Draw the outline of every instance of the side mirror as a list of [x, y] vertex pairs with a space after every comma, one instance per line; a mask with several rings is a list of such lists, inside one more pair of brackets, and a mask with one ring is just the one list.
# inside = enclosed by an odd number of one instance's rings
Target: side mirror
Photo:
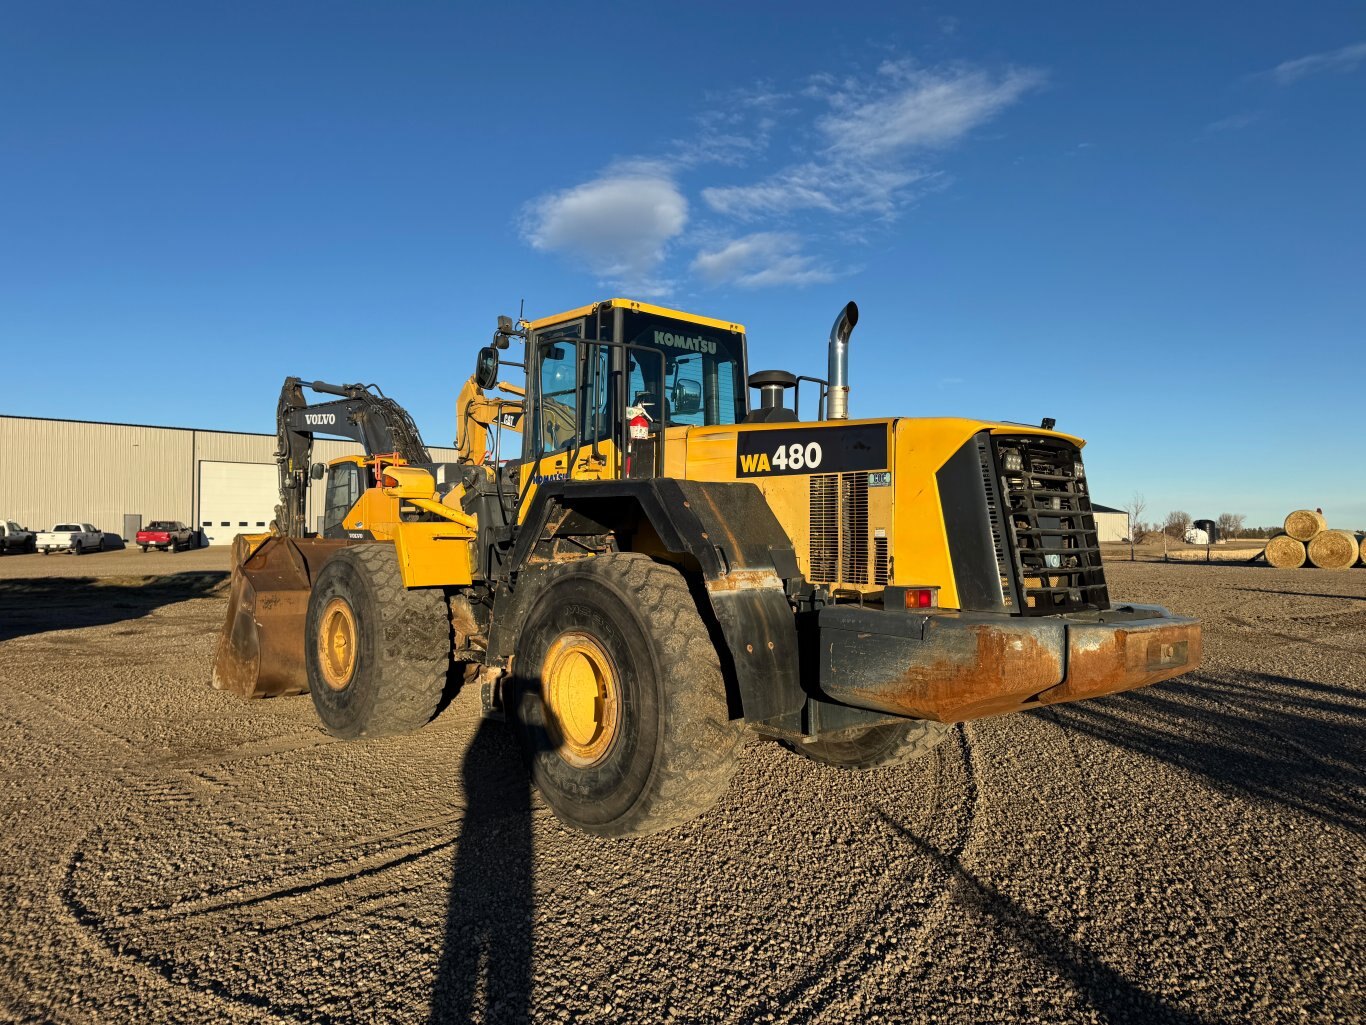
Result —
[[312, 480], [322, 480], [326, 473], [326, 465], [321, 462], [313, 462], [310, 468], [310, 476]]
[[676, 415], [692, 415], [700, 411], [702, 407], [702, 388], [700, 382], [692, 379], [680, 378], [673, 384], [670, 394], [670, 401], [672, 413]]
[[482, 347], [477, 355], [476, 366], [474, 376], [477, 386], [486, 390], [492, 388], [496, 385], [499, 367], [499, 356], [497, 350], [490, 346]]

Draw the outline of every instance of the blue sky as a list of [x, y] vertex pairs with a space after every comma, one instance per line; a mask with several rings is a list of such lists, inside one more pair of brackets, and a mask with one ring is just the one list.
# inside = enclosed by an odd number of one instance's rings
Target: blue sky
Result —
[[637, 295], [747, 324], [752, 365], [823, 374], [828, 324], [849, 297], [862, 308], [851, 351], [853, 415], [959, 415], [1057, 423], [1089, 440], [1087, 459], [1097, 500], [1117, 506], [1143, 491], [1151, 519], [1177, 507], [1201, 517], [1243, 511], [1251, 523], [1277, 522], [1292, 506], [1323, 506], [1333, 526], [1366, 527], [1360, 432], [1366, 304], [1366, 9], [1358, 3], [1200, 5], [810, 4], [54, 3], [10, 6], [0, 36], [0, 352], [26, 352], [31, 371], [7, 374], [1, 413], [269, 431], [282, 376], [375, 381], [410, 408], [431, 444], [450, 443], [454, 396], [500, 313], [542, 315], [614, 294]]

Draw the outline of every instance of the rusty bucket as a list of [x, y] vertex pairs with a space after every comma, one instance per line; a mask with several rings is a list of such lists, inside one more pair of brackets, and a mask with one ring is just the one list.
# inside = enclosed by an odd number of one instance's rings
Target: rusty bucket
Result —
[[233, 541], [232, 570], [227, 615], [219, 640], [212, 676], [213, 687], [247, 698], [303, 693], [308, 688], [304, 657], [305, 624], [312, 583], [324, 563], [347, 543], [343, 540], [303, 539], [266, 535], [240, 535]]

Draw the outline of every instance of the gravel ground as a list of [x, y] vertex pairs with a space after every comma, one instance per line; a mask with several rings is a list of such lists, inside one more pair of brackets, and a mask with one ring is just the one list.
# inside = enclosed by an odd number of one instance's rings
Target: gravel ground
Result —
[[1205, 617], [1206, 665], [1198, 674], [1132, 694], [970, 725], [918, 765], [860, 774], [820, 767], [768, 743], [753, 743], [724, 802], [693, 825], [649, 840], [601, 841], [564, 831], [530, 789], [502, 727], [478, 721], [478, 694], [461, 692], [430, 727], [411, 737], [342, 744], [320, 732], [307, 696], [244, 704], [205, 686], [221, 616], [225, 551], [148, 555], [135, 550], [82, 557], [4, 557], [0, 568], [0, 1019], [20, 1021], [673, 1022], [1318, 1022], [1362, 1020], [1366, 913], [1362, 876], [1366, 698], [1366, 570], [1334, 573], [1201, 565], [1111, 564], [1113, 591]]

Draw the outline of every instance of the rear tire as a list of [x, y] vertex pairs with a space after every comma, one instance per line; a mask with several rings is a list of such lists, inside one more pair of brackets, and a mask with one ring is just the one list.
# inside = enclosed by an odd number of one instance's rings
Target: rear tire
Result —
[[[707, 811], [721, 796], [733, 775], [744, 736], [741, 724], [729, 720], [725, 682], [714, 645], [681, 572], [638, 554], [621, 552], [577, 561], [552, 569], [518, 634], [509, 699], [536, 786], [557, 816], [568, 826], [598, 836], [644, 835], [680, 825]], [[587, 699], [573, 700], [573, 692], [586, 686]]]
[[782, 742], [791, 750], [821, 764], [850, 769], [867, 769], [902, 765], [926, 756], [952, 732], [954, 725], [928, 720], [906, 720], [908, 721], [873, 726], [852, 737], [835, 740], [819, 740], [809, 743]]
[[84, 547], [82, 541], [77, 541], [73, 543], [73, 555], [80, 557], [84, 552]]
[[419, 729], [433, 718], [444, 689], [451, 652], [450, 624], [443, 592], [433, 589], [408, 590], [404, 587], [393, 545], [367, 544], [347, 548], [332, 557], [318, 574], [310, 596], [305, 629], [305, 658], [309, 688], [317, 712], [328, 732], [343, 739], [399, 734]]
[[143, 553], [147, 553], [149, 549], [149, 545], [140, 545], [141, 549]]

